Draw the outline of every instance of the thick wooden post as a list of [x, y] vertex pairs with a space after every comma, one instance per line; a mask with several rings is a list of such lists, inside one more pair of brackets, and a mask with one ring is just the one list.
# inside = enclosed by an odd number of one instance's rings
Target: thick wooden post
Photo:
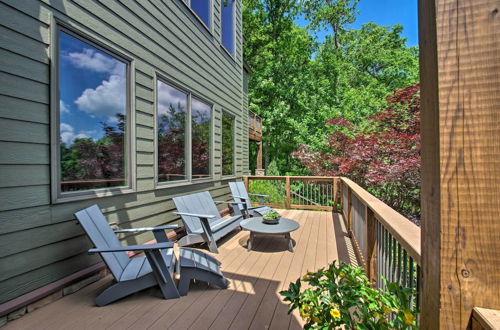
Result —
[[286, 194], [285, 207], [286, 209], [290, 209], [291, 207], [291, 200], [290, 183], [290, 178], [288, 175], [285, 180], [285, 186]]
[[500, 208], [500, 6], [499, 0], [419, 0], [421, 76], [422, 183], [422, 261], [421, 324], [423, 329], [464, 329], [469, 325], [473, 306], [500, 310], [500, 223], [498, 215]]
[[376, 219], [373, 212], [370, 208], [365, 206], [365, 219], [366, 229], [365, 233], [366, 237], [366, 251], [364, 251], [366, 258], [366, 271], [368, 279], [374, 283], [376, 282], [377, 278], [377, 236]]
[[244, 176], [243, 178], [244, 180], [244, 184], [246, 189], [248, 193], [250, 193], [249, 186], [249, 180], [248, 176]]

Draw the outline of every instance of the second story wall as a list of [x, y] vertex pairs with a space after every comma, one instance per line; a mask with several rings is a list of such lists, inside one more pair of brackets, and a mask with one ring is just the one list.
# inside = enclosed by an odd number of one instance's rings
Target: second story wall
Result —
[[[234, 51], [231, 55], [222, 44], [222, 0], [211, 0], [210, 5], [210, 23], [208, 27], [198, 16], [192, 5], [182, 0], [102, 1], [80, 0], [1, 0], [0, 5], [0, 263], [0, 304], [99, 262], [99, 258], [85, 253], [91, 244], [76, 223], [72, 213], [97, 203], [110, 221], [126, 228], [156, 225], [177, 222], [171, 197], [197, 191], [209, 190], [216, 199], [228, 198], [227, 181], [238, 179], [249, 170], [244, 158], [248, 142], [247, 113], [243, 103], [241, 1], [234, 2]], [[56, 41], [58, 26], [113, 54], [118, 54], [129, 63], [129, 91], [128, 118], [130, 145], [127, 151], [130, 161], [126, 167], [129, 177], [130, 190], [102, 196], [97, 193], [72, 199], [57, 199], [58, 173], [52, 169], [58, 166], [57, 157], [62, 130], [56, 80], [58, 62]], [[157, 77], [212, 106], [210, 173], [208, 179], [161, 186], [157, 184], [155, 115], [157, 107]], [[234, 170], [231, 175], [222, 176], [222, 119], [224, 112], [234, 118]], [[152, 239], [150, 234], [121, 237], [127, 244], [141, 243]], [[75, 76], [68, 78], [78, 80], [84, 77]]]

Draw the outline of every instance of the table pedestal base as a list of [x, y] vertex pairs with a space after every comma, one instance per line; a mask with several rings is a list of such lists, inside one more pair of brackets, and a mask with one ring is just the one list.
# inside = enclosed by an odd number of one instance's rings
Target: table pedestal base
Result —
[[[290, 233], [280, 234], [265, 234], [259, 233], [258, 235], [265, 236], [281, 236], [288, 240], [288, 249], [290, 252], [294, 252], [293, 243], [293, 239], [292, 241]], [[247, 249], [248, 251], [252, 250], [254, 238], [256, 235], [254, 232], [250, 231], [249, 240], [248, 238], [247, 245]]]

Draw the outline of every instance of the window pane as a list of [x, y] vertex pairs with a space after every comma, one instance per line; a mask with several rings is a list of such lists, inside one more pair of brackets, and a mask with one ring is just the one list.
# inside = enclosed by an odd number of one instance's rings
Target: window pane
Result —
[[185, 139], [185, 127], [186, 123], [188, 95], [185, 93], [161, 81], [157, 81], [157, 123], [158, 145], [158, 181], [162, 182], [186, 179], [186, 171], [185, 150], [186, 146]]
[[234, 117], [228, 114], [223, 112], [222, 119], [222, 175], [230, 175], [234, 174]]
[[191, 9], [193, 9], [201, 20], [204, 22], [207, 27], [210, 27], [211, 5], [211, 0], [191, 0]]
[[123, 186], [127, 184], [126, 175], [125, 138], [127, 99], [127, 64], [112, 56], [60, 30], [59, 35], [59, 103], [60, 125], [59, 129], [60, 149], [60, 176], [62, 192], [85, 190], [109, 187]]
[[234, 53], [234, 13], [233, 9], [234, 5], [234, 0], [222, 0], [222, 43], [228, 52], [232, 54]]
[[211, 122], [211, 106], [192, 97], [191, 111], [192, 119], [192, 178], [195, 179], [209, 177], [210, 175], [210, 144]]

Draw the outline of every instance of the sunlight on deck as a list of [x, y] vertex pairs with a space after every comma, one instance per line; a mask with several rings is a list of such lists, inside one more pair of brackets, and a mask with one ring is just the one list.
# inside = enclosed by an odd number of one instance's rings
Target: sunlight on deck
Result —
[[219, 242], [220, 253], [216, 256], [222, 263], [222, 270], [231, 283], [227, 290], [218, 290], [200, 282], [192, 284], [188, 296], [172, 300], [161, 300], [159, 289], [154, 288], [138, 293], [105, 307], [94, 307], [94, 297], [113, 280], [110, 276], [83, 289], [74, 294], [65, 297], [18, 320], [8, 323], [4, 329], [124, 329], [128, 328], [135, 329], [265, 329], [299, 329], [304, 324], [297, 313], [287, 314], [288, 308], [279, 295], [279, 291], [287, 288], [289, 283], [295, 280], [308, 270], [314, 270], [325, 266], [335, 260], [356, 263], [354, 253], [339, 215], [326, 212], [295, 210], [281, 210], [282, 215], [300, 222], [300, 229], [291, 234], [295, 242], [295, 252], [291, 253], [287, 249], [287, 242], [279, 237], [259, 237], [255, 239], [253, 251], [246, 251], [248, 232], [236, 231]]

